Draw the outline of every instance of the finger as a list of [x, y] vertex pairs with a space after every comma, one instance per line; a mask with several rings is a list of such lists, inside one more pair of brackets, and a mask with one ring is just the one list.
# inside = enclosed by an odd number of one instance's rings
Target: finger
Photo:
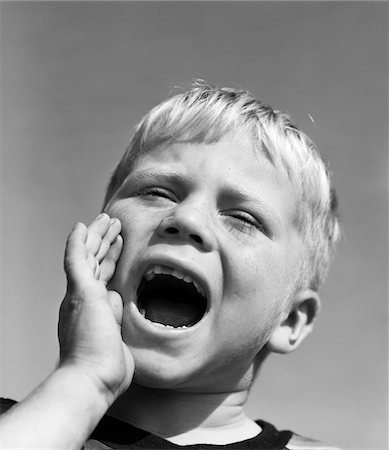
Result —
[[100, 278], [103, 282], [107, 283], [112, 277], [115, 271], [116, 265], [121, 253], [123, 246], [123, 239], [121, 235], [118, 235], [115, 240], [110, 247], [104, 259], [100, 263], [100, 267], [101, 271]]
[[108, 300], [112, 310], [115, 320], [119, 326], [121, 326], [123, 317], [123, 305], [122, 298], [118, 292], [114, 291], [108, 291]]
[[101, 269], [100, 265], [96, 260], [96, 267], [94, 273], [95, 278], [98, 280], [100, 279], [101, 273]]
[[80, 222], [75, 224], [71, 232], [68, 237], [66, 244], [64, 260], [64, 267], [65, 271], [69, 276], [70, 272], [73, 276], [76, 271], [78, 270], [73, 267], [78, 263], [85, 260], [87, 258], [87, 254], [85, 245], [87, 238], [88, 232], [87, 227], [82, 223]]
[[106, 233], [101, 242], [100, 246], [96, 255], [96, 259], [100, 262], [106, 255], [112, 244], [115, 240], [119, 234], [121, 230], [121, 222], [115, 218], [111, 218], [110, 221], [110, 225]]
[[91, 223], [88, 227], [88, 234], [87, 238], [86, 245], [89, 251], [92, 255], [96, 255], [100, 247], [103, 238], [107, 232], [110, 226], [110, 217], [106, 213], [102, 213], [93, 221]]
[[89, 253], [86, 260], [93, 276], [97, 279], [99, 279], [100, 273], [100, 268], [99, 264], [95, 258], [95, 257], [90, 254]]

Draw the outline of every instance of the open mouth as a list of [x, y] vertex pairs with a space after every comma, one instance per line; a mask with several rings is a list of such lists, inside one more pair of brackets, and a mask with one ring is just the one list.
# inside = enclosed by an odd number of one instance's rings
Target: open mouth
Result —
[[137, 306], [144, 318], [152, 322], [173, 328], [187, 328], [192, 326], [199, 322], [205, 314], [207, 309], [207, 301], [204, 289], [199, 283], [188, 275], [174, 269], [164, 266], [156, 265], [147, 270], [143, 277], [138, 289], [138, 299]]

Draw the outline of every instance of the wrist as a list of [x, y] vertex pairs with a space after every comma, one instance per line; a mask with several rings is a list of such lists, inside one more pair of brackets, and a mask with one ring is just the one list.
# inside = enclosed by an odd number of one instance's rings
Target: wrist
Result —
[[68, 362], [60, 364], [53, 374], [54, 377], [58, 379], [59, 384], [65, 392], [69, 390], [71, 392], [71, 396], [78, 396], [79, 399], [82, 400], [83, 404], [92, 406], [98, 411], [102, 410], [102, 416], [105, 412], [117, 398], [118, 394], [98, 377], [93, 370], [93, 368], [86, 365], [82, 365], [72, 362]]

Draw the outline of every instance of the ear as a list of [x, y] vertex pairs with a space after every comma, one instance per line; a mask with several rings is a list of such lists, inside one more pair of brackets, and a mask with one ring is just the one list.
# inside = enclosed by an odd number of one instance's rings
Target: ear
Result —
[[320, 300], [317, 292], [307, 289], [297, 293], [290, 308], [288, 316], [272, 333], [267, 343], [268, 348], [271, 352], [284, 354], [295, 350], [312, 330], [314, 325], [315, 320], [320, 309]]

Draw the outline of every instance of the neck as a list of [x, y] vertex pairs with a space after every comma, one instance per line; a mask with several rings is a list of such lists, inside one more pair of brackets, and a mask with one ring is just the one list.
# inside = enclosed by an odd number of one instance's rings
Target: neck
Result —
[[188, 445], [197, 443], [222, 444], [248, 439], [257, 435], [260, 431], [260, 427], [246, 416], [243, 409], [248, 394], [247, 390], [229, 393], [192, 393], [176, 391], [149, 389], [133, 384], [127, 392], [118, 399], [109, 411], [110, 415], [179, 445]]

